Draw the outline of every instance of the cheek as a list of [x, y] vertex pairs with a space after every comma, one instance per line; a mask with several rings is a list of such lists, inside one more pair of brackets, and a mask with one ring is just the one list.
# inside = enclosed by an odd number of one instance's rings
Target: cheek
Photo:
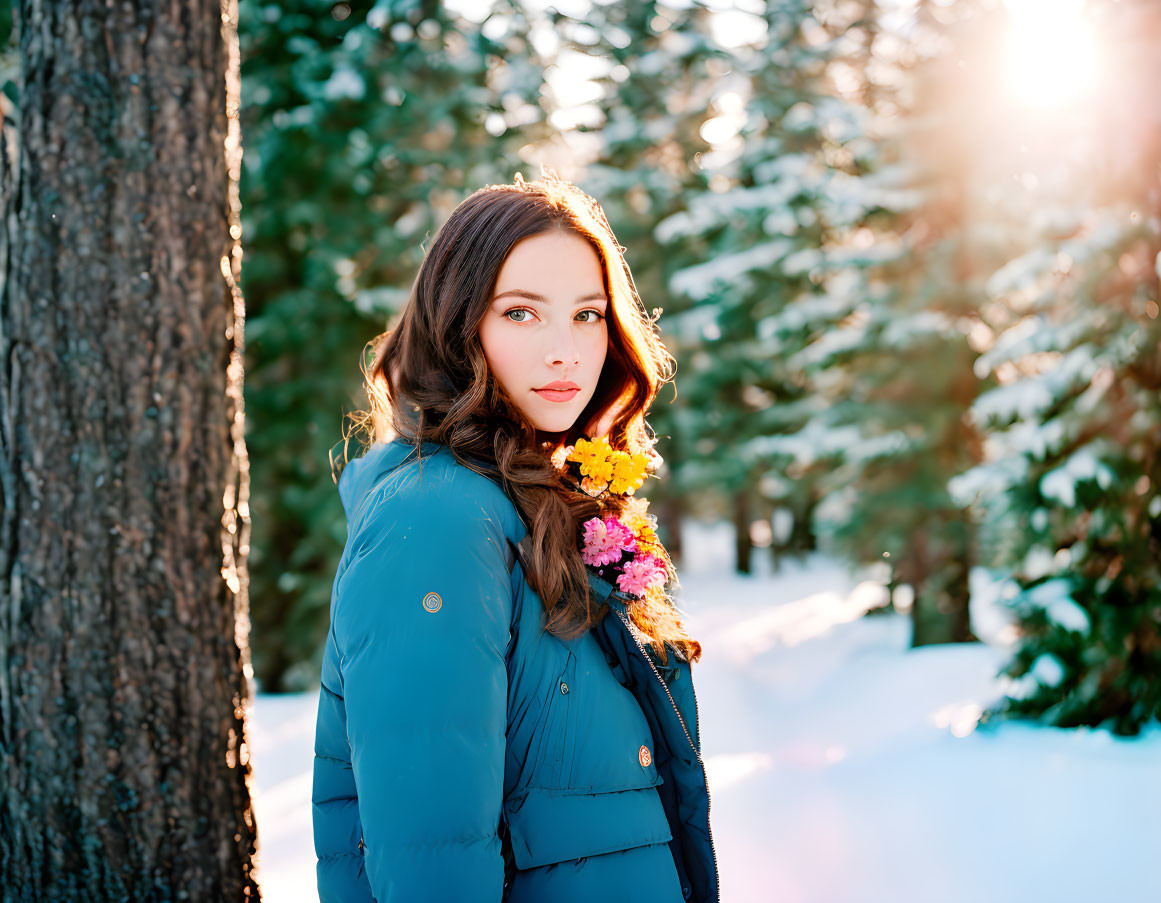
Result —
[[509, 394], [518, 394], [522, 383], [521, 375], [525, 369], [522, 363], [523, 351], [519, 336], [515, 330], [506, 329], [501, 320], [489, 320], [480, 325], [479, 338], [489, 367], [494, 377]]
[[593, 336], [591, 343], [587, 350], [586, 359], [591, 361], [592, 370], [599, 374], [603, 366], [604, 361], [607, 356], [609, 341], [607, 327], [596, 331], [598, 334]]
[[486, 319], [480, 326], [478, 330], [478, 338], [488, 366], [494, 376], [501, 381], [497, 365], [501, 358], [498, 352], [500, 344], [497, 332], [490, 321]]

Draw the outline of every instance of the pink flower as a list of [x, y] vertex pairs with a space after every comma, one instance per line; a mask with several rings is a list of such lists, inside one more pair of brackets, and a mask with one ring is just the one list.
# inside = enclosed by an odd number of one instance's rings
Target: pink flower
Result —
[[666, 580], [666, 572], [664, 562], [653, 555], [643, 554], [624, 564], [621, 574], [617, 578], [618, 588], [624, 592], [642, 597], [650, 586], [663, 587]]
[[593, 517], [584, 523], [584, 540], [582, 550], [582, 559], [586, 564], [598, 566], [615, 563], [620, 559], [623, 552], [633, 552], [637, 550], [636, 538], [628, 528], [615, 518], [607, 517], [603, 519]]

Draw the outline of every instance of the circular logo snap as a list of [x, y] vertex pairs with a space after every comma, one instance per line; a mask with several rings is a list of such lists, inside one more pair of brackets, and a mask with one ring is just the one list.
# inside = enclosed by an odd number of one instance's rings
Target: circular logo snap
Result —
[[430, 592], [423, 597], [422, 605], [428, 612], [435, 612], [440, 609], [442, 602], [441, 596], [434, 592]]
[[647, 746], [642, 745], [639, 750], [639, 758], [640, 764], [644, 767], [648, 767], [651, 761], [651, 757], [650, 752]]

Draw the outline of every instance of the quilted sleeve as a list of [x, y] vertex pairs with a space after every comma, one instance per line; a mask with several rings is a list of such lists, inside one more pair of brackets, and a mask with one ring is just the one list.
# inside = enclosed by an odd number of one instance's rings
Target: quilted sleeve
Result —
[[507, 715], [507, 673], [505, 661], [513, 606], [504, 532], [499, 521], [453, 478], [425, 491], [405, 492], [373, 507], [357, 528], [351, 558], [336, 587], [335, 626], [351, 764], [363, 841], [363, 856], [371, 893], [379, 903], [455, 900], [459, 903], [500, 903], [504, 882], [504, 864], [498, 832], [502, 804]]

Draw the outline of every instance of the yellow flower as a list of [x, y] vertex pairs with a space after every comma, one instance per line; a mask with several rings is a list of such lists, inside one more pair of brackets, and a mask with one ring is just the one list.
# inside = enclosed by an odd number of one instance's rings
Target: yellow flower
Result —
[[627, 453], [618, 451], [613, 454], [612, 471], [610, 477], [611, 491], [617, 494], [631, 494], [644, 483], [648, 461], [645, 455], [638, 455], [634, 456]]
[[651, 524], [634, 532], [638, 539], [640, 545], [649, 551], [660, 544], [658, 536]]
[[587, 474], [595, 481], [605, 484], [611, 483], [614, 473], [614, 466], [613, 461], [603, 461], [591, 462], [588, 466]]
[[600, 437], [595, 440], [579, 439], [566, 459], [580, 463], [582, 476], [591, 478], [594, 483], [601, 484], [602, 488], [611, 481], [613, 474], [613, 463], [609, 459], [614, 453], [606, 437]]
[[612, 466], [608, 459], [613, 451], [606, 437], [600, 437], [595, 440], [579, 439], [566, 460], [577, 461], [581, 466], [581, 475], [590, 477], [599, 482], [607, 483], [611, 476]]
[[561, 467], [567, 460], [579, 463], [582, 477], [590, 478], [591, 483], [601, 485], [614, 495], [630, 496], [643, 485], [651, 460], [647, 453], [632, 454], [612, 448], [606, 436], [590, 439], [582, 438], [566, 450], [561, 462]]
[[605, 436], [592, 440], [584, 438], [578, 439], [568, 456], [568, 460], [576, 461], [582, 465], [582, 469], [588, 463], [593, 461], [604, 460], [612, 450]]

